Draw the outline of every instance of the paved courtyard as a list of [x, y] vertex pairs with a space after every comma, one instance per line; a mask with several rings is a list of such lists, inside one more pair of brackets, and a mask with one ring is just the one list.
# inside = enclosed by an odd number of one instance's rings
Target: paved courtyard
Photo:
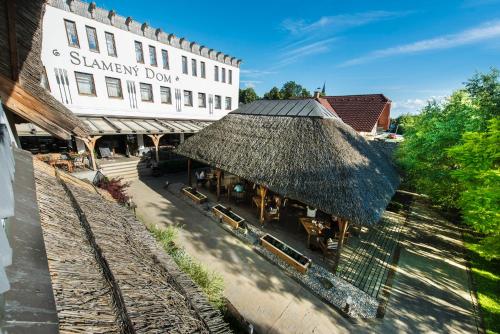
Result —
[[411, 332], [473, 333], [477, 332], [473, 306], [469, 289], [468, 277], [463, 258], [460, 231], [449, 223], [439, 218], [418, 201], [413, 205], [409, 221], [403, 231], [401, 253], [384, 319], [363, 323], [354, 324], [344, 318], [334, 309], [324, 303], [273, 265], [254, 252], [250, 247], [220, 228], [184, 201], [164, 189], [165, 180], [174, 181], [179, 179], [179, 175], [171, 175], [160, 178], [145, 178], [131, 184], [130, 192], [138, 206], [137, 210], [139, 217], [148, 224], [163, 226], [174, 224], [183, 226], [179, 236], [179, 242], [194, 257], [222, 275], [225, 280], [225, 295], [247, 320], [254, 324], [258, 333], [329, 333], [368, 332], [392, 333]]

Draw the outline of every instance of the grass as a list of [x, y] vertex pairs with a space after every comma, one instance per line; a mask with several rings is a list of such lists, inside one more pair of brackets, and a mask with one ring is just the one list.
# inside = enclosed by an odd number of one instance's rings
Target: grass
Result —
[[160, 229], [155, 226], [150, 226], [149, 229], [156, 239], [161, 244], [164, 249], [174, 260], [181, 270], [189, 276], [201, 289], [206, 295], [210, 303], [215, 307], [224, 312], [225, 303], [223, 295], [224, 287], [224, 282], [222, 276], [213, 271], [209, 271], [206, 267], [191, 257], [182, 247], [178, 247], [175, 242], [178, 234], [178, 226], [169, 226], [164, 229]]
[[475, 251], [475, 247], [481, 239], [470, 234], [464, 234], [465, 244], [468, 250], [474, 284], [477, 294], [486, 333], [491, 334], [500, 334], [500, 260], [495, 260], [488, 261], [477, 252]]

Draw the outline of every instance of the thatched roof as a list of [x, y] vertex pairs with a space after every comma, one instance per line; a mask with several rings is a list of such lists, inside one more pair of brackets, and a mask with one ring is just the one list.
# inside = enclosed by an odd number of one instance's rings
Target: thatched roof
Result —
[[54, 169], [39, 161], [35, 161], [36, 192], [58, 313], [60, 332], [104, 332], [141, 333], [145, 332], [172, 333], [226, 333], [230, 330], [218, 311], [212, 308], [203, 294], [189, 278], [179, 270], [174, 261], [162, 250], [143, 224], [136, 219], [131, 211], [104, 196], [91, 185], [64, 173], [55, 175]]
[[188, 139], [177, 148], [177, 153], [222, 169], [268, 188], [282, 195], [305, 203], [326, 212], [359, 224], [372, 224], [377, 222], [397, 188], [399, 180], [396, 170], [384, 154], [373, 149], [368, 142], [349, 126], [314, 99], [279, 101], [261, 100], [241, 107]]
[[45, 1], [40, 0], [24, 1], [0, 0], [0, 100], [10, 110], [21, 117], [39, 126], [50, 133], [61, 138], [70, 139], [72, 135], [82, 137], [87, 137], [89, 133], [88, 126], [81, 121], [68, 109], [60, 103], [47, 91], [40, 84], [43, 71], [43, 66], [41, 62], [42, 22], [45, 6]]

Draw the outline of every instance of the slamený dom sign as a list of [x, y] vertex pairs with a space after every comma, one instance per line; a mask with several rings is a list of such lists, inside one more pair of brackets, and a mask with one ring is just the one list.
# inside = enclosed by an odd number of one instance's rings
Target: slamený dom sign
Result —
[[[82, 55], [77, 51], [70, 51], [70, 60], [73, 65], [86, 67], [98, 70], [137, 77], [144, 77], [147, 79], [153, 79], [161, 82], [170, 83], [172, 82], [172, 78], [170, 74], [166, 74], [154, 69], [147, 67], [142, 67], [122, 64], [110, 61], [107, 61]], [[53, 50], [54, 56], [60, 56], [59, 51]], [[179, 81], [179, 77], [174, 77], [175, 81]]]

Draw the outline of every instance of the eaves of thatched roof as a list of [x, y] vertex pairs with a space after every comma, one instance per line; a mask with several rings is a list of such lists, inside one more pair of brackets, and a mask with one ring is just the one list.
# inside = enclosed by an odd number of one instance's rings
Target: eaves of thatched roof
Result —
[[41, 0], [26, 1], [0, 0], [0, 101], [11, 111], [23, 118], [37, 125], [55, 136], [69, 140], [72, 136], [85, 137], [89, 136], [89, 128], [68, 109], [60, 103], [47, 91], [41, 85], [42, 74], [44, 70], [41, 60], [42, 26], [42, 19], [46, 3]]
[[176, 264], [160, 247], [142, 223], [138, 221], [130, 211], [105, 197], [91, 185], [63, 173], [55, 174], [54, 169], [39, 161], [34, 161], [37, 198], [58, 315], [60, 332], [103, 332], [142, 333], [151, 332], [172, 333], [226, 333], [231, 331], [219, 312], [211, 307], [203, 294], [189, 278], [179, 270]]
[[397, 188], [399, 180], [396, 170], [386, 155], [373, 149], [367, 141], [318, 102], [312, 99], [304, 100], [272, 101], [268, 100], [256, 101], [232, 112], [188, 139], [177, 148], [177, 153], [222, 169], [268, 188], [282, 195], [305, 203], [326, 212], [358, 224], [373, 224], [377, 222]]

